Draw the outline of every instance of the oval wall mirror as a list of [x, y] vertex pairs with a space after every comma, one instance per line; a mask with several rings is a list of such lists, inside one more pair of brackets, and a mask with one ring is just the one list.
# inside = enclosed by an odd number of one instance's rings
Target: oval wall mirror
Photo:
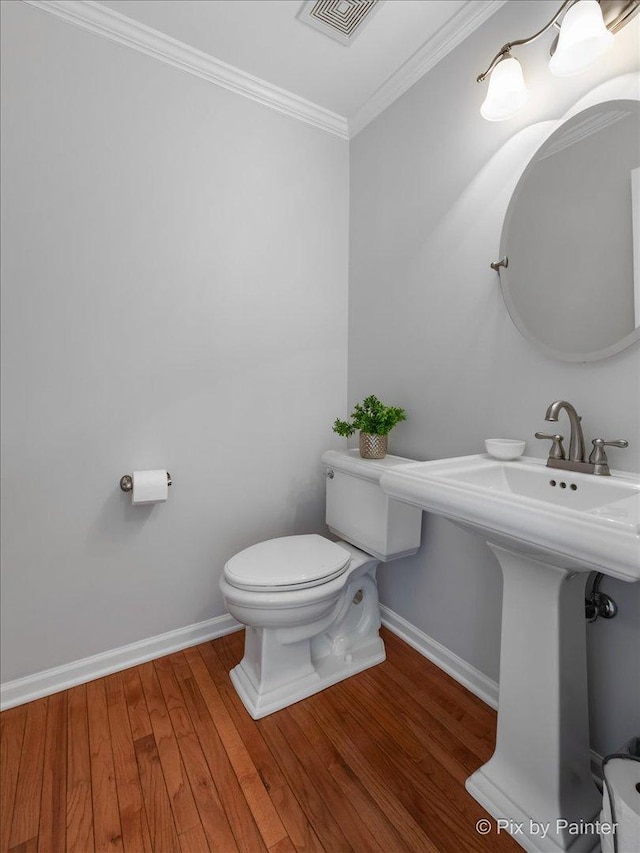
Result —
[[525, 170], [511, 198], [502, 232], [500, 257], [508, 257], [508, 266], [500, 269], [501, 288], [509, 313], [521, 333], [552, 357], [566, 361], [592, 361], [613, 355], [640, 339], [640, 102], [635, 100], [614, 100], [590, 107], [567, 120], [539, 148]]

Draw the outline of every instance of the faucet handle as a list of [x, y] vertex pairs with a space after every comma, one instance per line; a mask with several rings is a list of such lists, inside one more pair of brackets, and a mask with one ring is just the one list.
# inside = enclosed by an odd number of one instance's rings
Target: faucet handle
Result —
[[563, 445], [563, 436], [559, 434], [547, 434], [540, 432], [536, 432], [535, 437], [539, 439], [548, 439], [552, 441], [552, 444], [549, 453], [549, 459], [554, 459], [565, 460], [566, 457]]
[[608, 460], [604, 448], [606, 446], [611, 446], [621, 448], [627, 448], [630, 443], [626, 440], [618, 440], [606, 441], [601, 438], [597, 438], [592, 441], [593, 449], [590, 455], [589, 460], [590, 463], [598, 465], [606, 465]]

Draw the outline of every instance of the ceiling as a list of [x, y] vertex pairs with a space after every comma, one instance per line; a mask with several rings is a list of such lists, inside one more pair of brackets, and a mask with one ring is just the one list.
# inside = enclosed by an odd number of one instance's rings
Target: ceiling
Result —
[[[107, 7], [241, 70], [348, 119], [350, 124], [375, 101], [381, 101], [375, 115], [416, 80], [416, 68], [426, 70], [443, 55], [503, 4], [504, 0], [386, 0], [350, 45], [346, 46], [313, 29], [296, 18], [303, 0], [100, 0], [102, 6]], [[398, 77], [406, 78], [407, 85], [398, 87]]]

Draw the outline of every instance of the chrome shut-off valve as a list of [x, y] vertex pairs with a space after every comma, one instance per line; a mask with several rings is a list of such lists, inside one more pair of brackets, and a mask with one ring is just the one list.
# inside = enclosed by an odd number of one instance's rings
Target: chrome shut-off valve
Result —
[[607, 594], [600, 591], [600, 584], [604, 576], [602, 573], [596, 573], [589, 593], [585, 598], [585, 616], [588, 622], [595, 622], [599, 618], [609, 619], [613, 618], [617, 615], [618, 609], [614, 600]]

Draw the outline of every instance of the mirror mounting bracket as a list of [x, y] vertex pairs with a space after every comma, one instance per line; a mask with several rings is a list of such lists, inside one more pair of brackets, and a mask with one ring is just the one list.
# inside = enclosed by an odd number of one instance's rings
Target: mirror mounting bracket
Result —
[[504, 256], [503, 258], [498, 261], [490, 263], [490, 267], [494, 270], [499, 273], [500, 267], [507, 268], [509, 263], [508, 256]]

